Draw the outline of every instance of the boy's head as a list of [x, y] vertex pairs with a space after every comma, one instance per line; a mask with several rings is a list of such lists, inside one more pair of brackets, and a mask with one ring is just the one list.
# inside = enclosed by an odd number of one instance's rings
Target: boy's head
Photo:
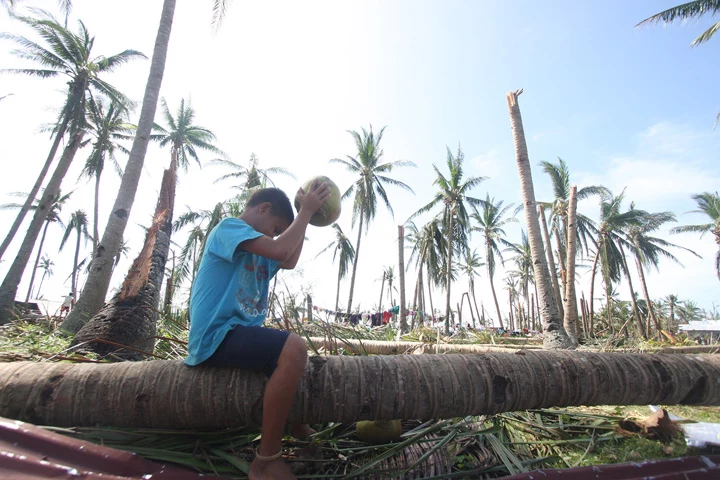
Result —
[[281, 190], [276, 188], [263, 188], [252, 193], [246, 204], [245, 210], [241, 216], [249, 225], [259, 232], [270, 237], [275, 237], [279, 235], [287, 229], [294, 219], [294, 213], [289, 199], [285, 193]]

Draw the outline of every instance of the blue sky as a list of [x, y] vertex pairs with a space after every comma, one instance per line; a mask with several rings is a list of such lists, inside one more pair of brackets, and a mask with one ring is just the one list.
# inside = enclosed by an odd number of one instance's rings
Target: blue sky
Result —
[[[720, 179], [713, 122], [720, 106], [716, 85], [719, 39], [692, 49], [688, 44], [711, 23], [709, 19], [677, 25], [633, 28], [640, 20], [674, 5], [674, 1], [542, 2], [494, 1], [234, 2], [218, 34], [210, 29], [210, 2], [178, 2], [162, 93], [173, 110], [182, 98], [191, 97], [198, 123], [216, 132], [219, 147], [243, 164], [254, 151], [263, 166], [282, 166], [294, 172], [298, 179], [277, 178], [278, 185], [291, 194], [307, 176], [328, 174], [345, 190], [353, 178], [326, 160], [354, 153], [352, 140], [345, 130], [387, 126], [382, 144], [386, 160], [412, 160], [419, 168], [396, 170], [393, 176], [409, 184], [417, 195], [390, 189], [395, 218], [381, 210], [362, 243], [355, 300], [366, 310], [377, 304], [382, 266], [396, 264], [396, 227], [432, 197], [432, 163], [444, 170], [446, 146], [466, 152], [466, 175], [490, 176], [475, 192], [518, 204], [520, 196], [505, 93], [523, 87], [520, 101], [538, 200], [551, 199], [550, 184], [538, 167], [539, 161], [564, 158], [577, 185], [602, 184], [618, 193], [627, 186], [626, 199], [649, 211], [675, 211], [680, 223], [701, 223], [702, 216], [681, 214], [695, 207], [690, 194], [717, 190]], [[14, 93], [0, 103], [0, 155], [6, 165], [0, 201], [10, 201], [7, 192], [28, 191], [50, 145], [46, 135], [37, 133], [39, 125], [54, 118], [50, 107], [60, 105], [62, 81], [44, 81], [3, 75], [0, 94]], [[162, 2], [133, 0], [117, 4], [75, 0], [71, 26], [80, 17], [96, 37], [95, 53], [109, 55], [129, 47], [151, 54]], [[701, 253], [703, 261], [678, 253], [686, 269], [665, 262], [648, 280], [653, 298], [675, 293], [709, 308], [720, 298], [711, 260], [716, 248], [711, 238], [686, 235], [665, 237]], [[317, 305], [333, 307], [336, 271], [328, 256], [314, 257], [333, 238], [330, 229], [310, 229], [299, 272], [286, 277], [291, 288], [312, 290]], [[181, 178], [175, 210], [207, 209], [232, 194], [228, 184], [212, 184], [224, 171], [214, 166], [192, 167]], [[147, 224], [170, 153], [151, 147], [127, 234], [136, 255], [143, 238], [139, 224]], [[150, 62], [139, 61], [111, 76], [111, 82], [134, 99], [141, 99]], [[56, 253], [61, 232], [58, 228], [46, 249], [56, 260], [55, 276], [48, 281], [46, 297], [62, 298], [73, 252]], [[80, 207], [90, 213], [92, 186], [81, 180], [65, 215]], [[104, 226], [119, 180], [106, 174], [100, 220]], [[8, 53], [11, 43], [0, 43], [0, 68], [24, 65]], [[63, 187], [71, 190], [87, 153], [81, 152]], [[0, 32], [25, 32], [3, 12], [0, 16]], [[597, 200], [581, 202], [581, 212], [597, 219]], [[477, 280], [478, 297], [491, 302], [486, 277]], [[348, 203], [339, 224], [354, 239]], [[55, 9], [55, 1], [24, 1], [25, 5]], [[508, 230], [511, 241], [519, 241], [522, 222]], [[131, 259], [120, 265], [112, 285], [118, 285]], [[0, 223], [9, 224], [14, 214], [0, 211]], [[459, 297], [467, 282], [460, 280], [453, 296]], [[10, 259], [21, 242], [16, 238], [6, 259]], [[348, 285], [343, 285], [340, 299], [346, 301]], [[3, 260], [0, 271], [3, 276], [10, 262]], [[588, 278], [580, 278], [580, 287], [587, 289]], [[414, 284], [414, 275], [408, 275], [408, 291]]]

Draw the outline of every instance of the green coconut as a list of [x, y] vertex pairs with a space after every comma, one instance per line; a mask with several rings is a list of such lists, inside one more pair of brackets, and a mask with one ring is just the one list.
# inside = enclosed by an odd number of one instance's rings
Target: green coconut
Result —
[[[339, 217], [341, 212], [341, 197], [339, 188], [332, 180], [325, 176], [316, 176], [304, 183], [302, 187], [304, 192], [308, 192], [312, 183], [316, 180], [320, 183], [325, 183], [329, 186], [331, 194], [325, 202], [315, 214], [310, 218], [310, 224], [320, 227], [328, 226], [335, 222]], [[294, 201], [295, 208], [299, 211], [300, 207], [297, 195]]]
[[359, 438], [368, 443], [379, 444], [385, 443], [399, 439], [402, 434], [401, 420], [379, 420], [377, 421], [358, 421], [356, 424], [356, 433]]

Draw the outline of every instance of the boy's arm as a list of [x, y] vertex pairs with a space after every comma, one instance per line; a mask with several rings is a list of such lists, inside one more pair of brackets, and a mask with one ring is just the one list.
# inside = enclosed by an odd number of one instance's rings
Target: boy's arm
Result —
[[300, 189], [298, 193], [298, 200], [300, 204], [300, 209], [294, 221], [281, 235], [274, 239], [265, 235], [242, 243], [243, 250], [261, 256], [275, 260], [281, 264], [281, 268], [293, 268], [297, 262], [301, 251], [308, 223], [311, 217], [323, 204], [330, 195], [330, 188], [324, 184], [314, 184], [310, 187], [309, 192], [305, 193]]
[[304, 241], [304, 235], [303, 238], [293, 254], [288, 260], [279, 264], [279, 268], [284, 269], [294, 269], [299, 259], [302, 249]]

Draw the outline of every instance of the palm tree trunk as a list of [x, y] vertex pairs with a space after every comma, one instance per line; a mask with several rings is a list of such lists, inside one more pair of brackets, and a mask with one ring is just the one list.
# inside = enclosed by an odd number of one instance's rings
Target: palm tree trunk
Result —
[[36, 273], [41, 256], [42, 250], [46, 236], [47, 230], [49, 226], [50, 222], [48, 219], [46, 219], [37, 253], [32, 272], [29, 286], [25, 301], [25, 302], [29, 302]]
[[620, 250], [621, 254], [622, 262], [623, 269], [627, 278], [630, 292], [634, 315], [637, 323], [638, 329], [643, 338], [647, 340], [647, 333], [645, 329], [644, 323], [638, 307], [636, 298], [632, 282], [623, 247], [621, 242], [618, 242], [618, 246]]
[[337, 314], [339, 306], [339, 298], [341, 281], [342, 277], [341, 278], [342, 267], [343, 266], [339, 265], [338, 270], [338, 277], [336, 293], [336, 297], [335, 308], [334, 310], [336, 318], [335, 319], [337, 322]]
[[379, 311], [382, 311], [382, 301], [384, 289], [384, 286], [386, 278], [386, 273], [384, 270], [383, 272], [381, 284], [381, 288], [379, 301], [378, 308]]
[[73, 334], [103, 306], [112, 275], [114, 260], [120, 250], [122, 239], [133, 205], [150, 137], [164, 71], [176, 0], [164, 0], [162, 12], [151, 63], [149, 76], [146, 86], [137, 130], [119, 190], [101, 241], [92, 260], [92, 266], [83, 291], [75, 307], [66, 318], [66, 322], [71, 321], [74, 329]]
[[551, 241], [547, 227], [547, 221], [542, 206], [538, 206], [538, 212], [540, 216], [540, 225], [542, 229], [543, 239], [546, 246], [545, 252], [550, 270], [550, 278], [552, 282], [553, 289], [558, 307], [558, 310], [561, 317], [565, 316], [562, 308], [563, 298], [561, 294], [557, 276], [557, 272], [555, 264], [551, 245]]
[[449, 216], [448, 239], [447, 258], [446, 281], [446, 307], [445, 330], [445, 334], [449, 336], [450, 328], [451, 304], [450, 301], [451, 291], [452, 257], [454, 218], [454, 212], [451, 211]]
[[638, 271], [639, 276], [643, 293], [648, 309], [649, 315], [652, 320], [655, 327], [658, 335], [660, 335], [661, 330], [661, 326], [654, 310], [652, 302], [650, 299], [649, 294], [646, 283], [643, 269], [639, 259], [637, 255], [635, 255], [636, 266]]
[[508, 329], [511, 331], [515, 330], [513, 310], [513, 301], [512, 294], [509, 290], [508, 292], [509, 296], [509, 312]]
[[[474, 280], [471, 276], [470, 279], [470, 290], [472, 294], [474, 306], [475, 306], [476, 315], [479, 321], [481, 317], [481, 314], [478, 308], [477, 304], [475, 291], [474, 284]], [[475, 328], [475, 325], [472, 326]]]
[[590, 294], [588, 310], [589, 326], [590, 334], [594, 336], [594, 284], [599, 256], [602, 245], [602, 237], [598, 240], [597, 251], [593, 263], [591, 274]]
[[428, 283], [428, 293], [429, 301], [431, 308], [430, 317], [431, 315], [431, 322], [434, 322], [435, 315], [432, 297], [431, 293], [432, 285], [432, 280], [428, 274], [426, 277], [428, 280], [427, 285]]
[[39, 297], [39, 295], [47, 273], [47, 270], [45, 270], [41, 278], [41, 281], [38, 287], [38, 291], [36, 297]]
[[18, 230], [25, 216], [30, 209], [40, 189], [59, 147], [61, 141], [66, 131], [69, 120], [69, 116], [65, 115], [57, 131], [47, 158], [40, 172], [32, 189], [28, 195], [25, 201], [5, 238], [0, 246], [0, 259], [1, 259]]
[[405, 293], [405, 276], [404, 253], [404, 229], [402, 225], [398, 225], [398, 240], [399, 270], [398, 275], [400, 283], [400, 307], [399, 311], [400, 315], [400, 332], [404, 334], [407, 330], [407, 314]]
[[77, 286], [78, 266], [80, 245], [81, 235], [81, 225], [76, 225], [77, 233], [76, 247], [75, 251], [71, 283], [71, 290], [73, 298], [77, 298]]
[[579, 336], [577, 304], [575, 286], [575, 268], [577, 248], [577, 186], [571, 187], [568, 205], [567, 247], [566, 271], [565, 280], [565, 292], [564, 325], [566, 331], [575, 345], [577, 345]]
[[0, 288], [0, 325], [8, 323], [11, 319], [15, 296], [24, 271], [34, 248], [35, 243], [50, 210], [54, 200], [60, 189], [62, 181], [79, 147], [85, 133], [82, 129], [73, 134], [62, 155], [51, 178], [46, 186], [27, 231], [21, 247]]
[[[364, 216], [364, 210], [360, 208], [360, 214], [358, 234], [356, 246], [355, 251], [355, 255], [353, 261], [353, 267], [352, 271], [347, 312], [348, 317], [350, 316], [354, 291], [354, 287], [360, 247], [361, 238], [363, 226]], [[382, 300], [382, 294], [381, 297]]]
[[94, 198], [93, 221], [93, 248], [92, 255], [91, 259], [95, 258], [97, 251], [99, 240], [99, 201], [100, 181], [101, 171], [96, 176], [95, 183]]
[[527, 148], [517, 96], [523, 91], [509, 92], [507, 97], [516, 155], [516, 160], [520, 178], [526, 222], [534, 267], [535, 277], [540, 295], [541, 313], [545, 346], [550, 349], [569, 348], [572, 344], [563, 327], [562, 318], [559, 313], [558, 303], [553, 293], [553, 286], [548, 268], [548, 264], [545, 260], [537, 209]]
[[[558, 274], [560, 281], [559, 285], [560, 285], [561, 298], [560, 305], [564, 307], [564, 294], [566, 291], [566, 278], [567, 274], [566, 269], [566, 259], [563, 254], [565, 250], [561, 242], [561, 237], [559, 231], [556, 226], [554, 229], [555, 238], [555, 242], [557, 247], [558, 264], [559, 270]], [[565, 233], [567, 233], [567, 229], [565, 225]], [[565, 224], [564, 219], [561, 223]], [[560, 313], [564, 315], [564, 311]]]
[[[172, 170], [165, 170], [152, 225], [147, 232], [143, 248], [133, 263], [119, 292], [89, 321], [81, 327], [71, 343], [71, 347], [81, 346], [103, 356], [111, 355], [115, 358], [127, 360], [141, 360], [152, 355], [154, 348], [160, 296], [170, 244], [176, 181], [176, 172]], [[118, 348], [118, 345], [133, 347], [131, 349]]]
[[488, 267], [488, 277], [490, 282], [491, 290], [496, 309], [497, 317], [498, 315], [498, 320], [499, 328], [504, 329], [503, 325], [502, 318], [496, 293], [494, 285], [493, 278], [491, 274], [489, 264]]
[[[310, 356], [288, 420], [292, 423], [351, 423], [359, 420], [410, 419], [424, 420], [472, 416], [519, 410], [582, 405], [720, 405], [720, 357], [704, 355], [630, 354], [524, 350], [524, 356], [511, 353], [489, 353], [477, 355]], [[106, 426], [129, 428], [200, 429], [204, 430], [242, 427], [261, 423], [261, 410], [250, 406], [261, 404], [266, 378], [262, 373], [230, 368], [187, 367], [181, 360], [91, 364], [20, 362], [0, 363], [0, 416], [18, 420], [61, 427]]]

